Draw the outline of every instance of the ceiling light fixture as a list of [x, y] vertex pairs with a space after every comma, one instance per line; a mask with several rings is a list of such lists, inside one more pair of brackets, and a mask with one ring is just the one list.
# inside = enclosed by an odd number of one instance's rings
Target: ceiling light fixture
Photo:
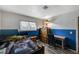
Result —
[[44, 10], [48, 9], [48, 6], [46, 5], [44, 6], [43, 7]]

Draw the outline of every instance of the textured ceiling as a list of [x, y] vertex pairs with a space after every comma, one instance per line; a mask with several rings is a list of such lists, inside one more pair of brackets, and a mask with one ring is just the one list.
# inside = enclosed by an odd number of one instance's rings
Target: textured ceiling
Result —
[[0, 9], [7, 11], [16, 13], [28, 16], [39, 18], [44, 19], [51, 18], [51, 17], [65, 13], [77, 10], [79, 9], [79, 6], [75, 5], [48, 5], [48, 8], [47, 9], [43, 9], [44, 5], [2, 5], [1, 4]]

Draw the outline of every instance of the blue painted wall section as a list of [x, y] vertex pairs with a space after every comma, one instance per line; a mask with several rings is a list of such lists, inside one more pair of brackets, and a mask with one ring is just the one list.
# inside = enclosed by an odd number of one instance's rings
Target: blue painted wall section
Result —
[[18, 30], [16, 29], [3, 29], [1, 30], [0, 31], [0, 35], [17, 35], [18, 34]]
[[39, 31], [38, 30], [34, 31], [36, 30], [32, 31], [20, 31], [19, 33], [17, 29], [2, 29], [4, 30], [0, 30], [0, 35], [24, 35], [35, 36], [33, 35], [38, 36], [39, 35]]
[[17, 35], [18, 34], [18, 30], [16, 29], [4, 29], [0, 30], [0, 40], [4, 40], [8, 37], [7, 36]]
[[35, 31], [21, 31], [20, 30], [19, 35], [23, 35], [34, 36], [38, 36], [39, 35], [39, 31], [37, 30]]
[[[76, 50], [76, 30], [70, 29], [52, 29], [52, 33], [55, 35], [59, 35], [64, 36], [69, 39], [64, 39], [68, 42], [69, 48], [70, 48], [74, 50]], [[72, 32], [72, 34], [69, 33]]]
[[17, 35], [23, 35], [34, 36], [38, 36], [39, 35], [39, 31], [38, 30], [34, 31], [20, 31], [19, 33], [17, 29], [2, 29], [4, 30], [0, 30], [0, 40], [6, 40], [4, 39], [8, 36]]

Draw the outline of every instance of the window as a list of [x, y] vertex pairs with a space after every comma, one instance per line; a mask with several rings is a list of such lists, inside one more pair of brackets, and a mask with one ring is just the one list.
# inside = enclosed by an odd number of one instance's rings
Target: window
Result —
[[36, 24], [35, 22], [31, 22], [21, 21], [20, 24], [20, 30], [23, 31], [27, 31], [36, 30], [37, 29]]
[[32, 22], [29, 22], [30, 26], [31, 31], [32, 30], [36, 30], [37, 28], [36, 27], [36, 23]]

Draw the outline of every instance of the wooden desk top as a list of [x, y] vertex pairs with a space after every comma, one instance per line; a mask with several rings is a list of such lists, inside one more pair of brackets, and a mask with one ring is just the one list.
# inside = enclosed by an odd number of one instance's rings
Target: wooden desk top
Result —
[[67, 37], [64, 36], [56, 35], [54, 35], [54, 37], [59, 38], [61, 38], [57, 40], [63, 40]]

